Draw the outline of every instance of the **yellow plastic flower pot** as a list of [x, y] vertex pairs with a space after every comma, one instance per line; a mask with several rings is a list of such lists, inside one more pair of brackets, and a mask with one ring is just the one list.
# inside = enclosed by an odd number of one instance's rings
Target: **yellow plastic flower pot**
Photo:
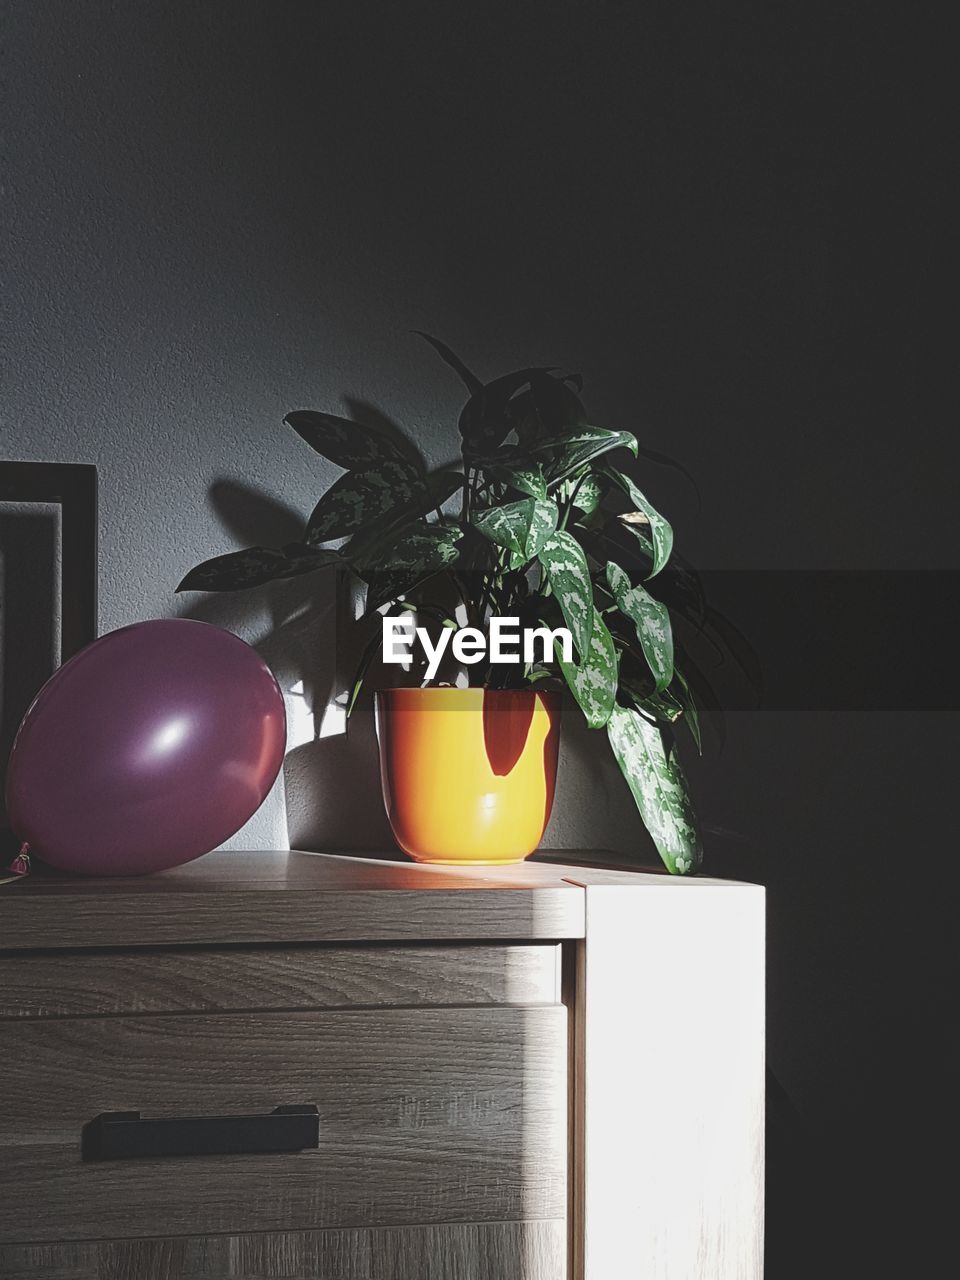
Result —
[[554, 796], [559, 744], [560, 696], [555, 692], [442, 689], [393, 689], [377, 693], [377, 722], [384, 801], [394, 835], [400, 847], [417, 862], [474, 865], [520, 862], [538, 846], [550, 815]]

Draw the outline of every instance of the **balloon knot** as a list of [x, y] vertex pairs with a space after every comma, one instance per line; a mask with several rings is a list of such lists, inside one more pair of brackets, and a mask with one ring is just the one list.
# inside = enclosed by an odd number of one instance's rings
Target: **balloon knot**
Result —
[[25, 842], [21, 847], [17, 856], [9, 865], [6, 870], [6, 875], [0, 883], [29, 875], [30, 867], [29, 844]]

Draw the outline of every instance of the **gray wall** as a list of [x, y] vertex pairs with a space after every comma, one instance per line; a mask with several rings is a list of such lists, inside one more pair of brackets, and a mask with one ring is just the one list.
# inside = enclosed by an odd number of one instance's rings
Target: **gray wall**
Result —
[[[366, 848], [386, 844], [368, 717], [351, 736], [312, 737], [308, 703], [323, 704], [334, 666], [330, 599], [299, 586], [214, 603], [173, 598], [178, 577], [198, 559], [247, 543], [289, 537], [333, 474], [280, 421], [293, 406], [385, 411], [412, 429], [432, 461], [449, 456], [459, 386], [409, 331], [421, 327], [444, 337], [485, 375], [536, 361], [583, 369], [596, 421], [635, 429], [647, 445], [679, 456], [700, 480], [703, 508], [671, 473], [651, 472], [649, 490], [678, 526], [681, 549], [705, 569], [956, 569], [954, 469], [944, 463], [952, 422], [929, 370], [938, 345], [922, 286], [934, 276], [936, 82], [914, 61], [913, 32], [843, 4], [795, 11], [749, 2], [691, 12], [673, 4], [360, 2], [4, 0], [7, 365], [0, 456], [96, 462], [102, 479], [101, 630], [188, 608], [259, 643], [286, 688], [295, 733], [284, 786], [234, 844]], [[951, 792], [957, 718], [941, 711], [823, 705], [812, 689], [808, 707], [733, 714], [724, 755], [693, 767], [707, 823], [747, 838], [711, 837], [713, 868], [743, 866], [770, 886], [770, 1059], [817, 1143], [816, 1173], [797, 1192], [809, 1227], [836, 1199], [848, 1224], [870, 1219], [905, 1159], [914, 1159], [950, 1043], [942, 1015], [950, 956], [921, 877], [939, 875], [950, 835], [935, 797]], [[600, 846], [650, 856], [622, 783], [570, 716], [551, 844]], [[804, 646], [830, 645], [832, 619], [797, 610], [795, 668], [803, 673]], [[908, 1177], [897, 1193], [922, 1216], [932, 1214], [930, 1191]], [[870, 1243], [849, 1233], [848, 1249], [865, 1275]], [[889, 1099], [910, 1092], [914, 1117], [891, 1116]], [[924, 619], [910, 616], [898, 629], [923, 633]], [[910, 680], [891, 660], [891, 686]]]

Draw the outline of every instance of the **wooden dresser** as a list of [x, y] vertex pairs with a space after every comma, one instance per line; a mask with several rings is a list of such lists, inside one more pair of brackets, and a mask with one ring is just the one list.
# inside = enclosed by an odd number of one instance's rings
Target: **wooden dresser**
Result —
[[546, 861], [474, 871], [323, 854], [215, 853], [177, 870], [142, 879], [64, 880], [38, 877], [0, 888], [0, 1272], [4, 1280], [161, 1280], [276, 1277], [355, 1280], [759, 1280], [762, 1274], [764, 897], [756, 885], [611, 871]]

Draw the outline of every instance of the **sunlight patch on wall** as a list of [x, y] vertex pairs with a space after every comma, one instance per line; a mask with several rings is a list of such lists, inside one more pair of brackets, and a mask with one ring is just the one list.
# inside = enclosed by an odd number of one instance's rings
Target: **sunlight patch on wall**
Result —
[[306, 696], [303, 680], [298, 680], [287, 690], [285, 698], [287, 721], [287, 753], [315, 740], [314, 714]]

